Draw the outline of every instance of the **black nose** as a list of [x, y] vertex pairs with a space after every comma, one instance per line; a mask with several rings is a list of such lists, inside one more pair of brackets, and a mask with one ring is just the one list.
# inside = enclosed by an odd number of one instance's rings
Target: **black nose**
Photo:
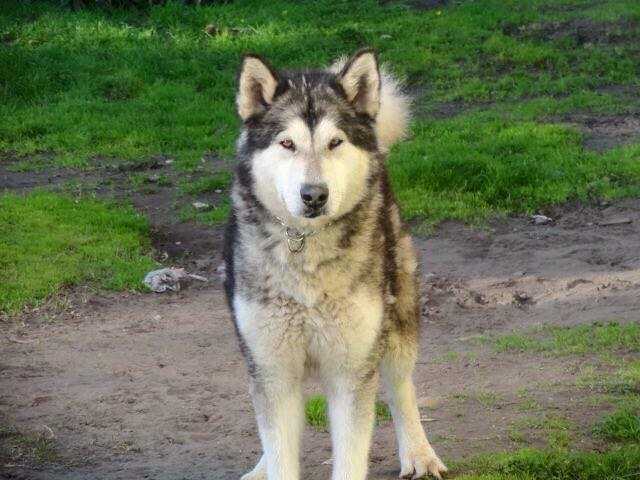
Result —
[[301, 197], [306, 206], [314, 209], [318, 209], [326, 204], [328, 197], [328, 187], [324, 184], [303, 184], [300, 191]]

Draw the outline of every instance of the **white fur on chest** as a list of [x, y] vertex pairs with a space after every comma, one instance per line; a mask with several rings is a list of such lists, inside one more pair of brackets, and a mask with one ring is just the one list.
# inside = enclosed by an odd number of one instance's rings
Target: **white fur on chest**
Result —
[[376, 292], [363, 288], [346, 296], [336, 297], [323, 295], [323, 299], [311, 307], [304, 306], [289, 297], [280, 296], [265, 303], [261, 300], [247, 298], [237, 294], [234, 299], [234, 309], [239, 330], [258, 364], [275, 368], [285, 363], [296, 362], [301, 365], [315, 365], [325, 374], [334, 374], [338, 371], [356, 371], [367, 362], [379, 336], [384, 312], [382, 297]]

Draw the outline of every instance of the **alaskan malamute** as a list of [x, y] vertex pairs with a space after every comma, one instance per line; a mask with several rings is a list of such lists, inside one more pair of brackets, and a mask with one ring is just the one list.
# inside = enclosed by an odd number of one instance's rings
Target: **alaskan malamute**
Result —
[[300, 473], [300, 439], [304, 422], [303, 382], [310, 372], [319, 376], [327, 396], [333, 449], [333, 480], [364, 480], [374, 421], [374, 404], [380, 372], [387, 392], [397, 435], [402, 477], [419, 478], [428, 473], [438, 478], [447, 470], [430, 445], [421, 424], [412, 377], [418, 349], [420, 314], [416, 257], [409, 234], [403, 226], [389, 183], [384, 160], [391, 145], [403, 136], [408, 121], [409, 101], [391, 75], [380, 69], [375, 52], [361, 50], [348, 60], [341, 59], [325, 70], [276, 71], [258, 56], [245, 55], [240, 72], [236, 107], [244, 125], [237, 145], [237, 170], [232, 189], [232, 209], [225, 240], [226, 294], [252, 381], [250, 386], [263, 450], [262, 458], [243, 480], [298, 480]]

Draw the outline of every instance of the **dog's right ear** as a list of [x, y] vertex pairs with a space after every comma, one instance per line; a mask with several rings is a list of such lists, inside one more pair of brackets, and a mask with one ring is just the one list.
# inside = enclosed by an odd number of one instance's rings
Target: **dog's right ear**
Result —
[[239, 76], [239, 84], [237, 98], [236, 100], [238, 112], [243, 121], [256, 114], [263, 112], [271, 105], [278, 82], [277, 74], [267, 63], [257, 56], [249, 54], [244, 56], [242, 65]]

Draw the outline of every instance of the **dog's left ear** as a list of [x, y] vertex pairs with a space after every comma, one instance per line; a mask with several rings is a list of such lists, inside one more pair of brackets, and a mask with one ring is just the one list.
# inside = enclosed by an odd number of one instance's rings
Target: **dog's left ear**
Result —
[[278, 83], [277, 73], [263, 60], [258, 56], [249, 54], [244, 56], [242, 65], [239, 76], [238, 94], [236, 99], [238, 112], [242, 120], [246, 120], [253, 115], [260, 113], [265, 110], [271, 105]]
[[359, 51], [352, 57], [348, 60], [338, 75], [338, 79], [344, 90], [348, 99], [359, 113], [367, 113], [370, 117], [375, 118], [379, 110], [380, 98], [380, 76], [377, 58], [375, 52], [370, 49], [364, 49]]

